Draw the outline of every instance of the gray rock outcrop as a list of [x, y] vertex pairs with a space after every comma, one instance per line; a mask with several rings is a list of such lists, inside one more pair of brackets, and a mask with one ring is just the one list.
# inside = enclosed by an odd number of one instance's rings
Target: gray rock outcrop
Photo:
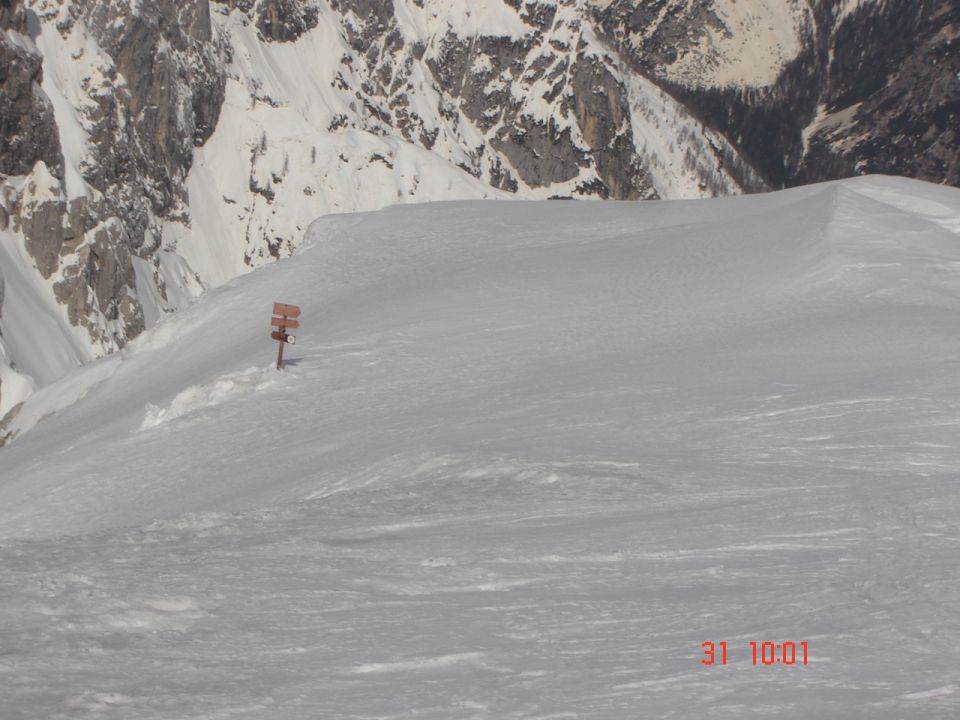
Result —
[[[204, 143], [213, 132], [222, 106], [225, 86], [224, 47], [212, 36], [208, 0], [159, 0], [155, 2], [131, 4], [130, 0], [89, 0], [76, 8], [74, 20], [82, 19], [113, 63], [104, 68], [106, 81], [90, 92], [95, 103], [88, 111], [91, 162], [83, 171], [84, 181], [104, 195], [124, 223], [135, 251], [149, 253], [159, 245], [159, 231], [155, 218], [188, 216], [185, 181], [193, 161], [193, 148]], [[61, 32], [70, 32], [71, 26], [63, 23]], [[123, 16], [122, 24], [112, 21]]]
[[[41, 88], [42, 80], [42, 57], [24, 42], [27, 30], [24, 9], [11, 0], [2, 0], [0, 7], [0, 118], [0, 175], [26, 175], [37, 161], [43, 161], [56, 176], [63, 177], [63, 159], [53, 109], [49, 99]], [[20, 42], [14, 41], [17, 36], [21, 38]]]
[[232, 9], [236, 9], [248, 15], [255, 23], [263, 38], [268, 41], [281, 42], [291, 42], [301, 37], [304, 33], [317, 26], [319, 14], [315, 6], [302, 0], [213, 0], [219, 4]]
[[[160, 0], [146, 4], [127, 0], [87, 0], [64, 6], [38, 2], [30, 7], [6, 0], [0, 6], [0, 184], [6, 175], [25, 179], [5, 187], [6, 205], [0, 224], [19, 234], [40, 275], [50, 280], [53, 296], [66, 307], [69, 322], [88, 331], [92, 345], [102, 353], [117, 349], [144, 330], [144, 315], [137, 295], [133, 256], [149, 258], [161, 247], [162, 223], [171, 218], [190, 221], [186, 182], [196, 148], [209, 138], [217, 124], [225, 88], [225, 46], [214, 37], [207, 0]], [[79, 90], [83, 98], [75, 110], [86, 137], [80, 163], [74, 169], [83, 185], [67, 187], [64, 157], [53, 106], [43, 91], [43, 58], [33, 45], [41, 25], [58, 33], [73, 50], [73, 61], [85, 63], [88, 71]], [[89, 34], [102, 52], [93, 56], [84, 35]]]

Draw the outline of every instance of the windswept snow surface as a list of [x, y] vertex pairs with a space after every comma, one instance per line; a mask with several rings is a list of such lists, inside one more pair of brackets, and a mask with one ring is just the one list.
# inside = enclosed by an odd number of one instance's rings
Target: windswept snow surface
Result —
[[[960, 718], [960, 192], [911, 181], [872, 177], [761, 196], [655, 203], [451, 202], [320, 219], [299, 254], [224, 285], [150, 331], [119, 356], [96, 362], [32, 396], [20, 418], [29, 425], [0, 455], [0, 718], [24, 718], [920, 718]], [[283, 373], [273, 371], [268, 316], [274, 300], [302, 305], [301, 327]], [[808, 665], [752, 665], [750, 641], [809, 643]], [[704, 641], [727, 642], [727, 665], [702, 665]], [[63, 388], [81, 399], [57, 412]]]

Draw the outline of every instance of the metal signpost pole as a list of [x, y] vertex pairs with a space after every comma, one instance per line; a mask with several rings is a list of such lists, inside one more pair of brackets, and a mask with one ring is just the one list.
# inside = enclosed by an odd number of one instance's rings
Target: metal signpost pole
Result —
[[283, 361], [283, 351], [285, 343], [284, 334], [282, 330], [278, 333], [280, 337], [278, 344], [277, 370], [281, 370]]

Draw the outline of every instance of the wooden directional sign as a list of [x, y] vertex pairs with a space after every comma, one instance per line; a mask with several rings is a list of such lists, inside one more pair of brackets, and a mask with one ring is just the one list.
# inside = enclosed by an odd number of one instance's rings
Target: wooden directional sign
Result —
[[286, 304], [275, 302], [273, 306], [273, 314], [294, 318], [300, 317], [301, 309], [295, 305]]
[[278, 341], [277, 370], [283, 369], [283, 348], [285, 344], [294, 344], [296, 340], [295, 336], [287, 334], [287, 328], [299, 328], [299, 323], [296, 319], [301, 313], [299, 306], [275, 302], [273, 306], [273, 313], [276, 317], [271, 317], [271, 325], [279, 328], [271, 332], [271, 338]]
[[273, 317], [271, 320], [271, 324], [279, 327], [286, 328], [295, 328], [299, 327], [299, 322], [296, 320], [284, 317], [284, 318]]

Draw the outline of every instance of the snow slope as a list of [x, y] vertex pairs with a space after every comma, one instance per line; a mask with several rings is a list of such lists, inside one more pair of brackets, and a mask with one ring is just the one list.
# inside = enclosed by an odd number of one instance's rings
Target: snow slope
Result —
[[[48, 228], [37, 245], [50, 248], [59, 271], [35, 288], [44, 307], [72, 300], [73, 326], [46, 334], [45, 346], [58, 345], [58, 362], [37, 368], [29, 334], [0, 340], [0, 418], [38, 387], [44, 387], [80, 362], [115, 351], [143, 327], [188, 304], [203, 291], [294, 252], [311, 220], [325, 213], [375, 210], [392, 204], [455, 199], [544, 198], [559, 195], [702, 197], [764, 186], [763, 180], [740, 165], [738, 151], [620, 57], [595, 33], [590, 1], [509, 4], [499, 0], [454, 4], [440, 0], [398, 0], [394, 3], [311, 3], [317, 23], [289, 42], [268, 41], [255, 19], [276, 3], [214, 3], [210, 5], [211, 39], [199, 41], [184, 24], [209, 3], [59, 2], [28, 0], [28, 35], [10, 29], [2, 37], [36, 54], [63, 154], [63, 182], [41, 166], [0, 183], [6, 215], [19, 205], [19, 188], [52, 179], [57, 201], [87, 200], [75, 206], [71, 242], [60, 251], [60, 238]], [[31, 258], [16, 248], [27, 240], [15, 221], [1, 241], [27, 263], [6, 264], [7, 273], [25, 273], [34, 281]], [[83, 266], [99, 231], [111, 242], [96, 253], [120, 264], [117, 274]], [[12, 303], [7, 326], [31, 327], [39, 313], [19, 317], [21, 303]], [[157, 97], [140, 95], [147, 82], [168, 66], [172, 82], [157, 84]], [[135, 40], [141, 23], [168, 39], [156, 45]], [[170, 123], [152, 127], [153, 112]], [[280, 15], [296, 14], [288, 1]], [[117, 317], [110, 302], [126, 309]]]
[[[871, 177], [760, 196], [656, 203], [449, 202], [322, 218], [313, 224], [300, 253], [215, 289], [117, 353], [33, 394], [16, 420], [22, 433], [0, 453], [0, 714], [5, 718], [556, 718], [697, 717], [954, 718], [960, 713], [960, 445], [960, 234], [960, 191], [905, 180]], [[302, 325], [285, 372], [274, 372], [267, 317], [275, 299], [303, 306]], [[808, 666], [752, 666], [749, 641], [809, 643]], [[701, 642], [728, 642], [727, 666], [703, 666]]]

